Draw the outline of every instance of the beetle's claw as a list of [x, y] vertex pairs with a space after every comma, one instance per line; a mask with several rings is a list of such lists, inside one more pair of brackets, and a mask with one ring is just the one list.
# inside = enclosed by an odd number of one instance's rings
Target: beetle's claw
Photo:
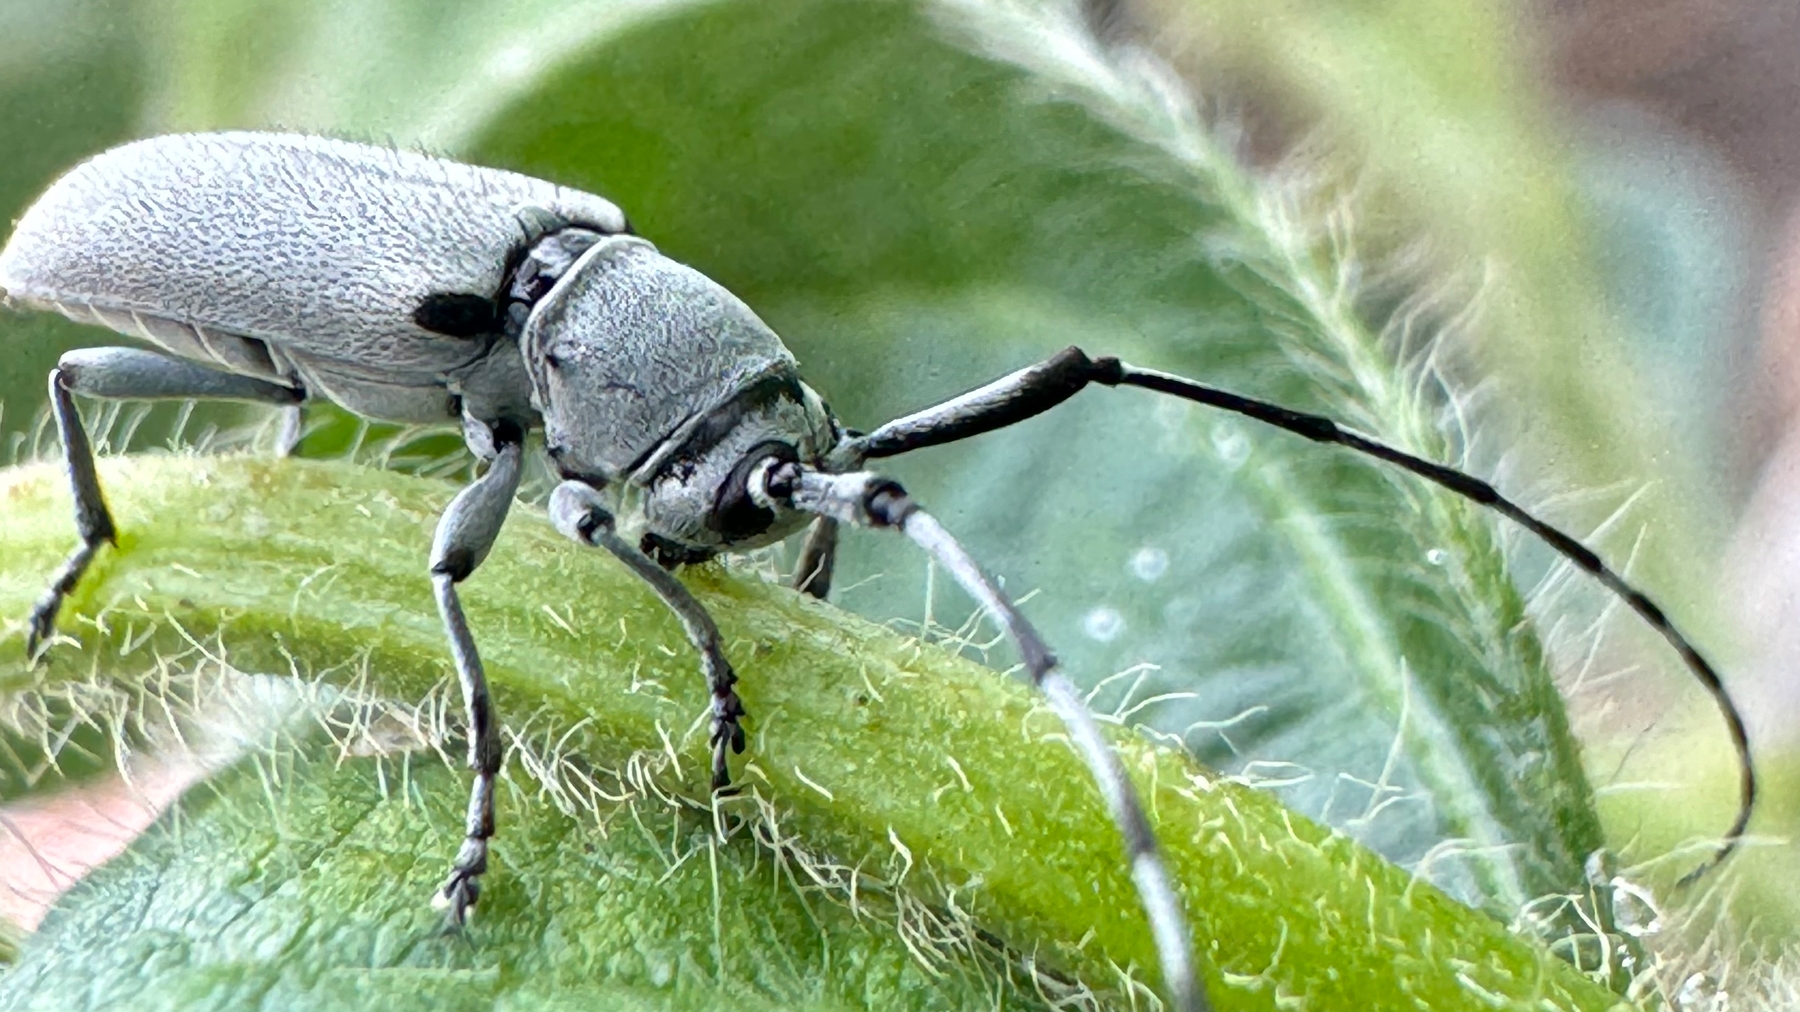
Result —
[[485, 837], [467, 837], [447, 878], [433, 899], [433, 907], [445, 911], [447, 930], [461, 929], [471, 915], [480, 895], [480, 878], [488, 868], [488, 849]]
[[25, 647], [28, 661], [34, 664], [40, 660], [49, 643], [56, 636], [55, 621], [62, 602], [62, 595], [53, 588], [44, 595], [35, 603], [28, 620], [28, 628]]
[[464, 926], [472, 914], [480, 894], [479, 873], [458, 867], [454, 869], [433, 898], [432, 905], [445, 913], [445, 925], [447, 930], [457, 930]]

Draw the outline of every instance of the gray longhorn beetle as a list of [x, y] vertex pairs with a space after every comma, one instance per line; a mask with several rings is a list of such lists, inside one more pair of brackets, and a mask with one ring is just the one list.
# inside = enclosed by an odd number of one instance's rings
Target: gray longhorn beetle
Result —
[[609, 200], [529, 177], [390, 149], [306, 136], [224, 133], [157, 137], [108, 150], [66, 173], [24, 214], [0, 256], [0, 287], [10, 299], [143, 339], [158, 350], [103, 348], [68, 352], [49, 375], [49, 396], [66, 457], [80, 541], [31, 612], [26, 650], [36, 659], [63, 601], [114, 529], [74, 397], [242, 400], [284, 407], [290, 447], [302, 401], [324, 399], [368, 418], [416, 424], [460, 420], [468, 447], [487, 467], [447, 508], [437, 527], [428, 567], [466, 704], [473, 783], [464, 841], [437, 898], [458, 925], [476, 902], [494, 828], [494, 789], [502, 751], [484, 673], [455, 589], [486, 557], [516, 494], [526, 433], [537, 427], [558, 476], [548, 515], [566, 537], [608, 551], [645, 581], [681, 621], [711, 690], [712, 784], [728, 786], [727, 753], [745, 748], [736, 678], [709, 613], [669, 572], [675, 566], [776, 542], [808, 526], [795, 585], [818, 598], [829, 592], [838, 526], [897, 529], [927, 552], [1005, 629], [1087, 763], [1123, 836], [1174, 1008], [1204, 1008], [1183, 913], [1134, 790], [1076, 690], [1032, 626], [956, 541], [895, 482], [862, 468], [867, 461], [985, 433], [1045, 412], [1089, 385], [1141, 387], [1228, 411], [1377, 458], [1497, 511], [1528, 529], [1620, 597], [1671, 644], [1721, 708], [1741, 763], [1741, 809], [1707, 869], [1732, 851], [1751, 814], [1756, 788], [1743, 722], [1711, 666], [1653, 603], [1586, 548], [1476, 479], [1309, 415], [1070, 347], [1042, 362], [862, 434], [845, 428], [799, 376], [791, 352], [749, 308], [713, 280], [660, 254]]

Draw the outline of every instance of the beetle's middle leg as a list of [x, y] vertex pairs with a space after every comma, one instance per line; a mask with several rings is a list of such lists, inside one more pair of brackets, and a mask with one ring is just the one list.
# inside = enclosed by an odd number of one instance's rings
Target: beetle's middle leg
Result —
[[614, 532], [613, 519], [594, 488], [583, 482], [570, 480], [559, 485], [552, 494], [549, 512], [553, 524], [566, 536], [581, 543], [606, 549], [646, 582], [679, 619], [691, 643], [700, 654], [712, 698], [713, 713], [709, 740], [713, 748], [712, 783], [715, 790], [729, 785], [727, 749], [741, 754], [746, 740], [739, 720], [746, 714], [733, 687], [738, 678], [724, 654], [718, 627], [703, 606], [670, 572]]
[[33, 659], [53, 633], [55, 619], [66, 596], [71, 593], [103, 544], [116, 542], [116, 528], [101, 491], [92, 447], [74, 400], [75, 393], [105, 399], [237, 400], [284, 406], [297, 405], [305, 396], [301, 390], [209, 368], [189, 361], [141, 349], [112, 347], [76, 350], [64, 354], [48, 376], [49, 397], [63, 447], [74, 500], [74, 514], [81, 542], [52, 577], [50, 585], [34, 604], [29, 621], [26, 650]]
[[475, 775], [467, 812], [464, 841], [437, 898], [451, 924], [462, 924], [479, 897], [479, 878], [487, 869], [489, 840], [494, 834], [494, 792], [503, 753], [482, 664], [460, 604], [456, 586], [479, 566], [495, 542], [518, 487], [521, 474], [522, 432], [516, 426], [492, 425], [465, 417], [464, 424], [471, 450], [490, 461], [486, 472], [457, 495], [439, 520], [431, 554], [430, 569], [437, 604], [449, 639], [468, 718], [468, 761]]

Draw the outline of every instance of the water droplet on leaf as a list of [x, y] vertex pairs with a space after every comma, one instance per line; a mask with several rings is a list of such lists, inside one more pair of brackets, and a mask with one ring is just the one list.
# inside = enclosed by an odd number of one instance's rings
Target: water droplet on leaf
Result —
[[1124, 617], [1115, 609], [1108, 606], [1100, 606], [1092, 609], [1085, 615], [1082, 622], [1083, 630], [1088, 637], [1096, 641], [1104, 643], [1113, 641], [1124, 631], [1126, 624]]
[[1168, 569], [1169, 561], [1167, 553], [1159, 548], [1144, 545], [1134, 553], [1129, 563], [1130, 572], [1137, 578], [1146, 582], [1152, 582], [1162, 577]]

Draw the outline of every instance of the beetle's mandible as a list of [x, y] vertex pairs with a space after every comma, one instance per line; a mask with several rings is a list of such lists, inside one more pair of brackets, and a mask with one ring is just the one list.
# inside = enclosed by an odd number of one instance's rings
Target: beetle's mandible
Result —
[[109, 327], [152, 346], [68, 352], [49, 376], [50, 400], [65, 452], [81, 541], [33, 608], [26, 647], [35, 657], [52, 634], [59, 606], [115, 531], [74, 397], [236, 399], [297, 409], [307, 399], [331, 401], [368, 418], [408, 422], [458, 421], [485, 471], [455, 498], [439, 521], [428, 568], [465, 699], [474, 782], [463, 845], [438, 896], [455, 923], [476, 903], [494, 829], [494, 787], [503, 752], [477, 649], [456, 588], [486, 557], [516, 494], [526, 433], [540, 428], [558, 484], [548, 510], [558, 531], [613, 555], [640, 576], [682, 621], [712, 694], [712, 783], [729, 784], [728, 753], [745, 747], [735, 675], [711, 617], [669, 569], [772, 542], [810, 526], [795, 584], [818, 597], [828, 593], [838, 526], [894, 528], [928, 552], [1006, 629], [1092, 770], [1123, 837], [1154, 934], [1171, 1005], [1187, 1011], [1205, 1006], [1179, 901], [1131, 783], [1048, 648], [1003, 592], [898, 484], [862, 468], [866, 461], [989, 432], [1051, 409], [1090, 384], [1143, 387], [1228, 411], [1381, 459], [1516, 520], [1609, 588], [1666, 638], [1719, 703], [1742, 761], [1740, 812], [1712, 864], [1729, 852], [1747, 823], [1756, 791], [1743, 724], [1716, 673], [1655, 605], [1592, 552], [1475, 479], [1312, 416], [1071, 348], [960, 396], [860, 434], [845, 428], [806, 384], [780, 338], [726, 289], [632, 234], [622, 211], [606, 199], [518, 174], [337, 140], [294, 135], [225, 133], [157, 137], [109, 150], [66, 173], [24, 214], [0, 256], [0, 288], [11, 301]]

